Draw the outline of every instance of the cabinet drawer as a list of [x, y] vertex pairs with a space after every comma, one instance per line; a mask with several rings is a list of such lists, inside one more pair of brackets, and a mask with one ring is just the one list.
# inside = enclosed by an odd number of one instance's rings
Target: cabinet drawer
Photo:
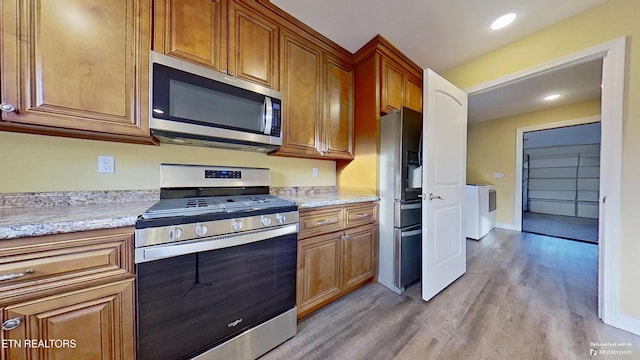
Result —
[[117, 234], [101, 231], [38, 237], [13, 240], [0, 244], [0, 291], [3, 295], [0, 298], [4, 298], [19, 291], [21, 295], [25, 293], [25, 287], [38, 291], [114, 275], [133, 274], [133, 266], [131, 254], [133, 247], [133, 231], [124, 233], [120, 230]]
[[346, 214], [346, 227], [352, 227], [370, 223], [376, 222], [378, 218], [377, 211], [377, 204], [373, 203], [371, 203], [364, 205], [352, 206], [345, 208]]
[[316, 235], [337, 231], [344, 229], [343, 212], [343, 208], [331, 208], [333, 209], [319, 210], [314, 210], [300, 213], [300, 225], [299, 238], [301, 239]]

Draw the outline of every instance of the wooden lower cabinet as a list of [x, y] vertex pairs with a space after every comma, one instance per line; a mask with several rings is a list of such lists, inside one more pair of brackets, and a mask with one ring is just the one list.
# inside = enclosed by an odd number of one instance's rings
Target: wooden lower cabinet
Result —
[[354, 229], [346, 230], [343, 240], [343, 283], [342, 288], [346, 290], [350, 290], [355, 288], [374, 277], [377, 269], [377, 259], [378, 229], [377, 225], [372, 225], [362, 226]]
[[[298, 245], [297, 296], [298, 318], [302, 317], [374, 279], [377, 271], [378, 226], [377, 219], [377, 203], [368, 203], [367, 205], [321, 208], [301, 213], [301, 229]], [[332, 233], [318, 234], [324, 225]], [[318, 228], [311, 228], [308, 224], [318, 224]], [[359, 220], [350, 222], [345, 221], [350, 218]], [[344, 229], [336, 232], [336, 226]]]
[[0, 360], [40, 359], [89, 360], [130, 360], [135, 358], [135, 299], [133, 249], [133, 228], [119, 228], [6, 240], [0, 241], [0, 319], [3, 325], [2, 338], [3, 345], [0, 351]]
[[297, 297], [298, 313], [301, 317], [308, 310], [319, 306], [341, 294], [342, 290], [341, 272], [342, 264], [342, 242], [341, 238], [344, 232], [338, 232], [298, 241]]
[[132, 279], [122, 281], [12, 305], [2, 310], [5, 322], [11, 319], [20, 319], [21, 324], [14, 329], [4, 331], [5, 344], [9, 344], [8, 348], [3, 349], [10, 360], [29, 359], [100, 360], [113, 359], [129, 360], [135, 358], [134, 285]]

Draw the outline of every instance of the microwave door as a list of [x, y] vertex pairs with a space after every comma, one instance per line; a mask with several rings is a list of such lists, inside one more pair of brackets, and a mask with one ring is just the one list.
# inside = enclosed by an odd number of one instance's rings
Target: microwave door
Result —
[[265, 96], [264, 105], [264, 118], [263, 127], [264, 125], [263, 133], [267, 135], [271, 135], [272, 124], [273, 116], [273, 106], [271, 98], [267, 96]]

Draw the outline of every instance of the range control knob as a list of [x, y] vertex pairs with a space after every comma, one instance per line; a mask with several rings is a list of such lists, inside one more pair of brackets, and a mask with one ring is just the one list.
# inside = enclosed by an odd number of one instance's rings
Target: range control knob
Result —
[[265, 226], [269, 226], [271, 223], [271, 218], [264, 216], [262, 216], [261, 221], [262, 225]]
[[240, 231], [242, 228], [242, 222], [239, 220], [234, 220], [232, 223], [232, 229], [235, 231]]
[[202, 224], [197, 224], [195, 228], [195, 234], [201, 237], [206, 235], [208, 231], [208, 227], [206, 225]]
[[277, 214], [276, 217], [278, 223], [280, 224], [284, 224], [286, 220], [286, 219], [285, 215], [281, 214]]
[[170, 228], [168, 234], [170, 239], [173, 240], [177, 240], [181, 237], [183, 232], [181, 228], [174, 226]]

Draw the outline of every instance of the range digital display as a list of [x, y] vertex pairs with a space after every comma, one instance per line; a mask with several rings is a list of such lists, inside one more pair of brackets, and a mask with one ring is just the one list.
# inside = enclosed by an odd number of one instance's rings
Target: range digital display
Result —
[[241, 179], [242, 177], [241, 171], [221, 170], [205, 170], [205, 178], [208, 179]]

